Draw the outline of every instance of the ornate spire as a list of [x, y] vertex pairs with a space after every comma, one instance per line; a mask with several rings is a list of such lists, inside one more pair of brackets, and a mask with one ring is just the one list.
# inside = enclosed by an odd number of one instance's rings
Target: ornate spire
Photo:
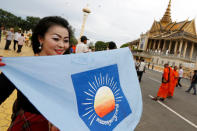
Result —
[[171, 0], [170, 0], [168, 6], [168, 8], [167, 8], [165, 13], [161, 20], [159, 21], [162, 23], [171, 23], [172, 22], [171, 17]]

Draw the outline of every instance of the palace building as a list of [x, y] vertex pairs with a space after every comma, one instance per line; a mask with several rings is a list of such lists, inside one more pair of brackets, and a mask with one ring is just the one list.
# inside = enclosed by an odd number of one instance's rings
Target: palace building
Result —
[[190, 68], [194, 68], [197, 61], [197, 37], [195, 24], [195, 20], [187, 20], [179, 22], [174, 21], [174, 23], [171, 18], [171, 0], [170, 0], [168, 6], [164, 15], [160, 21], [154, 21], [151, 28], [150, 29], [147, 33], [143, 34], [141, 34], [140, 38], [136, 40], [131, 42], [131, 46], [135, 45], [137, 47], [138, 51], [132, 51], [135, 58], [136, 57], [143, 57], [147, 60], [155, 64], [159, 65], [163, 65], [164, 63], [168, 63], [173, 66], [175, 65], [179, 66], [181, 65]]

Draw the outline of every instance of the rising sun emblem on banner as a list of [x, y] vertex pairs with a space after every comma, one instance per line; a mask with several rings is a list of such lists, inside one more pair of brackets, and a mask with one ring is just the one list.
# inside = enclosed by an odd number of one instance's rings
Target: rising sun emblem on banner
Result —
[[81, 118], [89, 128], [91, 130], [111, 130], [114, 128], [124, 119], [132, 112], [127, 100], [120, 86], [119, 76], [118, 72], [118, 68], [117, 65], [110, 65], [112, 66], [108, 66], [75, 74], [71, 75], [76, 95], [79, 115]]

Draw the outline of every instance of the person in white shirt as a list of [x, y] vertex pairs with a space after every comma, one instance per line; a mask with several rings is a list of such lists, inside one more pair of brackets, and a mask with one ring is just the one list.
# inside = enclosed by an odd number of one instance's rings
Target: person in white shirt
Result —
[[12, 39], [13, 41], [14, 33], [14, 29], [12, 28], [9, 29], [11, 30], [7, 32], [6, 38], [6, 42], [4, 50], [10, 50], [9, 47], [11, 43]]
[[144, 59], [141, 59], [139, 64], [138, 75], [139, 81], [140, 83], [142, 78], [144, 71], [145, 73], [146, 63], [144, 61]]
[[136, 58], [135, 63], [135, 67], [137, 74], [138, 78], [139, 76], [139, 68], [140, 62], [138, 58]]
[[168, 55], [169, 51], [170, 50], [166, 50], [166, 55]]
[[181, 83], [180, 82], [183, 76], [183, 70], [181, 66], [179, 70], [179, 75], [178, 82], [176, 86], [177, 87], [182, 87]]
[[85, 53], [89, 52], [89, 50], [87, 44], [87, 40], [90, 40], [85, 36], [83, 36], [80, 38], [81, 42], [82, 43], [78, 43], [76, 47], [76, 53]]
[[14, 45], [13, 48], [15, 52], [16, 49], [16, 44], [18, 44], [18, 39], [21, 35], [21, 31], [20, 30], [16, 32], [15, 31], [14, 38]]
[[158, 52], [160, 55], [161, 51], [161, 50], [159, 50]]
[[24, 45], [25, 41], [25, 39], [24, 34], [20, 34], [22, 35], [18, 38], [18, 48], [17, 53], [20, 53], [23, 45]]
[[0, 44], [1, 42], [1, 37], [3, 30], [3, 26], [0, 25]]

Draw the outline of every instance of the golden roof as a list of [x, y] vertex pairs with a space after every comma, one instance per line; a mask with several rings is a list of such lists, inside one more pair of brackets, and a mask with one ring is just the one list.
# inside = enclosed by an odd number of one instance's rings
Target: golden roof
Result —
[[171, 17], [171, 0], [170, 0], [168, 6], [168, 8], [167, 8], [165, 13], [161, 20], [160, 21], [162, 25], [167, 24], [172, 22]]
[[185, 23], [184, 25], [185, 21], [182, 22], [176, 23], [168, 30], [171, 31], [177, 31], [181, 28], [184, 27]]
[[196, 32], [195, 24], [195, 20], [194, 19], [190, 21], [186, 20], [181, 22], [176, 23], [178, 22], [172, 22], [166, 25], [162, 25], [161, 22], [155, 21], [154, 22], [150, 30], [150, 33], [159, 32], [161, 33], [166, 32], [171, 32], [182, 31], [187, 32], [194, 35], [197, 35]]
[[171, 17], [171, 12], [170, 14], [171, 8], [171, 0], [170, 0], [168, 6], [168, 7], [164, 15], [160, 21], [154, 21], [152, 26], [149, 32], [151, 36], [156, 36], [164, 34], [170, 34], [180, 32], [184, 32], [188, 33], [192, 35], [196, 35], [197, 36], [196, 32], [195, 21], [194, 19], [190, 21], [187, 20], [179, 22], [172, 22]]

